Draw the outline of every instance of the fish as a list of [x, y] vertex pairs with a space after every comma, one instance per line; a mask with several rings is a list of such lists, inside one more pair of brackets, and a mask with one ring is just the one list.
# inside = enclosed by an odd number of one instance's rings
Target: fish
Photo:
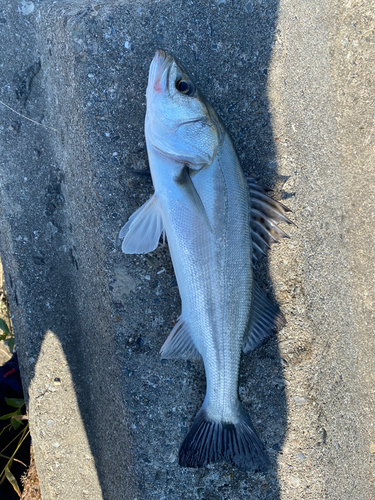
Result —
[[271, 198], [253, 177], [246, 178], [224, 124], [178, 60], [158, 49], [150, 65], [146, 98], [145, 136], [149, 163], [154, 190], [153, 196], [131, 216], [120, 232], [124, 254], [144, 254], [156, 249], [162, 235], [167, 240], [181, 299], [181, 314], [161, 349], [162, 358], [203, 359], [206, 378], [206, 394], [201, 408], [196, 415], [179, 451], [179, 464], [183, 467], [203, 467], [210, 463], [225, 461], [244, 471], [267, 471], [270, 464], [268, 454], [239, 398], [238, 386], [241, 351], [247, 352], [254, 349], [285, 324], [284, 317], [276, 305], [271, 302], [254, 281], [253, 266], [273, 243], [288, 235], [277, 225], [281, 222], [292, 224], [287, 216], [288, 208]]

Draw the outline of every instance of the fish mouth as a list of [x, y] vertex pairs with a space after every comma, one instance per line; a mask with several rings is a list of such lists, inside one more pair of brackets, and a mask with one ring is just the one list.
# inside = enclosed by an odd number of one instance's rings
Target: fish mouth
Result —
[[149, 77], [149, 82], [147, 92], [148, 95], [155, 92], [162, 93], [168, 91], [169, 74], [174, 58], [170, 55], [166, 55], [165, 51], [161, 49], [157, 50], [150, 66]]

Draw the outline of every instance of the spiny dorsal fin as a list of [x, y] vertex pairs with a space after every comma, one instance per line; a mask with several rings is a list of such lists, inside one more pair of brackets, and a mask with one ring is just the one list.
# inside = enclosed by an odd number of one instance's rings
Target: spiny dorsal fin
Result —
[[160, 351], [163, 359], [172, 359], [176, 358], [185, 359], [200, 359], [201, 357], [192, 340], [188, 327], [182, 317], [181, 315], [162, 347]]
[[131, 216], [120, 232], [119, 237], [124, 239], [122, 245], [122, 251], [127, 254], [141, 254], [151, 252], [157, 248], [161, 234], [164, 230], [163, 216], [161, 207], [157, 196], [153, 195], [150, 199], [135, 212]]
[[267, 250], [271, 244], [282, 238], [290, 238], [278, 225], [280, 222], [295, 225], [285, 214], [292, 211], [289, 208], [268, 196], [265, 189], [257, 183], [256, 179], [252, 177], [247, 177], [250, 192], [251, 208], [251, 229], [253, 248], [253, 254], [254, 264], [263, 255], [265, 255]]
[[285, 319], [278, 307], [271, 303], [264, 293], [260, 289], [256, 283], [254, 285], [254, 295], [252, 311], [251, 322], [247, 333], [245, 333], [243, 345], [243, 351], [246, 352], [253, 350], [263, 343], [272, 333], [281, 329], [286, 324]]

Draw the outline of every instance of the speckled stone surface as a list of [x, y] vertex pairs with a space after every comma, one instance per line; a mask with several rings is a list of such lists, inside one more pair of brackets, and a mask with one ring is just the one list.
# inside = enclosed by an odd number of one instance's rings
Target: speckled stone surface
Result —
[[[373, 74], [374, 20], [370, 2], [211, 1], [106, 1], [4, 1], [0, 21], [2, 41], [0, 100], [21, 114], [45, 126], [38, 126], [0, 104], [0, 246], [24, 384], [27, 389], [30, 422], [43, 499], [225, 500], [373, 499], [375, 494], [374, 367], [374, 191]], [[203, 399], [205, 386], [203, 365], [195, 362], [172, 360], [161, 361], [158, 352], [180, 313], [179, 296], [167, 246], [145, 256], [125, 256], [120, 252], [119, 230], [130, 215], [153, 193], [150, 180], [132, 175], [131, 170], [148, 168], [143, 128], [148, 67], [157, 47], [175, 53], [226, 123], [245, 171], [260, 178], [262, 184], [275, 190], [275, 196], [293, 209], [297, 228], [258, 265], [255, 273], [262, 288], [281, 305], [288, 326], [255, 352], [242, 357], [239, 394], [268, 450], [273, 465], [268, 475], [243, 473], [223, 463], [196, 471], [178, 467], [178, 449]]]

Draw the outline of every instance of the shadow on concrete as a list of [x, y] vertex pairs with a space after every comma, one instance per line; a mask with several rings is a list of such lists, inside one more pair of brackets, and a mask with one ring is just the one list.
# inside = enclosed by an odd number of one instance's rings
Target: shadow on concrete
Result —
[[[15, 125], [3, 132], [8, 164], [15, 166], [2, 177], [2, 254], [24, 380], [27, 386], [34, 378], [34, 371], [46, 330], [52, 330], [60, 341], [68, 362], [105, 499], [130, 498], [137, 486], [141, 498], [189, 498], [216, 499], [233, 496], [278, 499], [277, 456], [283, 445], [287, 416], [284, 389], [274, 381], [283, 377], [276, 337], [250, 355], [244, 356], [241, 363], [240, 396], [270, 454], [273, 469], [268, 476], [250, 475], [223, 464], [200, 470], [180, 470], [176, 457], [179, 446], [204, 396], [204, 370], [200, 364], [180, 361], [160, 361], [158, 352], [179, 313], [179, 297], [167, 249], [162, 247], [149, 256], [124, 256], [119, 250], [118, 231], [129, 215], [146, 200], [153, 190], [147, 180], [136, 179], [124, 168], [147, 168], [143, 129], [148, 66], [157, 47], [175, 54], [192, 75], [227, 126], [245, 171], [260, 178], [265, 187], [273, 187], [278, 180], [270, 113], [267, 98], [267, 77], [276, 27], [278, 2], [248, 2], [237, 6], [218, 2], [209, 7], [196, 4], [185, 8], [170, 2], [89, 8], [62, 15], [59, 10], [44, 12], [35, 26], [36, 52], [29, 51], [13, 73], [13, 81], [18, 82], [12, 92], [13, 106], [25, 114], [45, 116], [59, 133], [33, 127], [10, 114], [3, 117], [5, 128], [13, 120]], [[272, 294], [266, 259], [255, 272], [262, 288]], [[30, 80], [30, 68], [39, 68]]]

